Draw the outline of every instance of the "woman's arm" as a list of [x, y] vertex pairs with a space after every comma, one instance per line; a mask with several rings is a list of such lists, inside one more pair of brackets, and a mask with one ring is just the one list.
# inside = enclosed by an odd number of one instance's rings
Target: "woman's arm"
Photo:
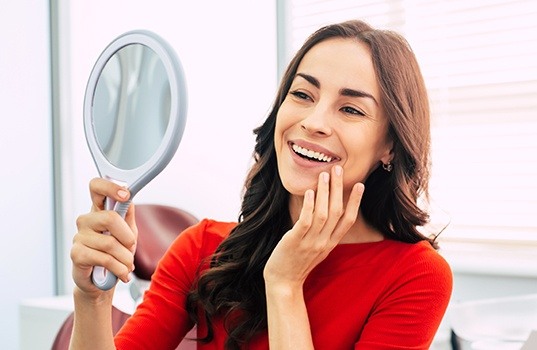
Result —
[[[101, 179], [93, 179], [90, 184], [90, 191], [93, 205], [90, 213], [80, 216], [77, 220], [78, 231], [73, 238], [73, 245], [71, 251], [71, 257], [73, 264], [73, 279], [76, 285], [74, 289], [74, 323], [70, 348], [75, 350], [86, 349], [115, 349], [112, 331], [111, 313], [114, 288], [108, 291], [103, 291], [97, 288], [92, 282], [91, 277], [93, 266], [102, 266], [117, 276], [124, 282], [128, 281], [130, 272], [134, 269], [133, 262], [137, 232], [134, 219], [134, 205], [130, 207], [124, 220], [117, 212], [103, 210], [106, 196], [119, 201], [126, 201], [129, 197], [129, 193], [123, 188], [111, 182]], [[110, 235], [103, 235], [102, 232], [110, 232]]]
[[280, 288], [267, 286], [267, 306], [268, 330], [270, 349], [314, 349], [313, 344], [308, 316], [303, 295], [302, 288]]
[[112, 297], [113, 291], [109, 292], [101, 298], [97, 300], [88, 297], [77, 287], [75, 287], [74, 294], [74, 299], [75, 309], [73, 330], [70, 345], [70, 349], [82, 350], [85, 349], [99, 349], [106, 350], [111, 349], [116, 349], [113, 338], [111, 314], [112, 304]]
[[341, 167], [337, 166], [330, 173], [320, 173], [317, 189], [317, 195], [311, 190], [306, 191], [300, 215], [293, 228], [284, 235], [274, 250], [266, 264], [264, 271], [267, 305], [268, 330], [270, 349], [313, 349], [313, 342], [303, 292], [303, 285], [308, 275], [320, 262], [324, 260], [356, 221], [360, 202], [363, 192], [363, 184], [355, 184], [349, 196], [347, 207], [343, 205], [343, 172]]

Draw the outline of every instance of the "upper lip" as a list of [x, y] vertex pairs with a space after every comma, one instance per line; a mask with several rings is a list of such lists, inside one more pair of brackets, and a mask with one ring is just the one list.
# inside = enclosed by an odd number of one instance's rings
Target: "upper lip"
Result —
[[332, 152], [327, 149], [326, 148], [316, 144], [303, 140], [293, 140], [288, 142], [288, 143], [291, 147], [294, 145], [301, 146], [299, 147], [305, 148], [312, 151], [321, 153], [331, 158], [332, 158], [332, 162], [339, 160], [340, 160], [340, 158]]

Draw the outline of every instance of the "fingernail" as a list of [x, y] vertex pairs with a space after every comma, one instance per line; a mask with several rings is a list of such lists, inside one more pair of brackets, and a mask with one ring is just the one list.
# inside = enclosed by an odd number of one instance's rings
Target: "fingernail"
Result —
[[322, 178], [325, 183], [328, 183], [329, 181], [329, 174], [325, 172], [322, 173]]
[[341, 176], [342, 172], [342, 170], [343, 170], [341, 166], [337, 165], [336, 167], [335, 165], [335, 172], [337, 176]]
[[121, 189], [117, 191], [118, 196], [124, 199], [126, 199], [127, 198], [129, 193], [128, 192], [128, 191]]

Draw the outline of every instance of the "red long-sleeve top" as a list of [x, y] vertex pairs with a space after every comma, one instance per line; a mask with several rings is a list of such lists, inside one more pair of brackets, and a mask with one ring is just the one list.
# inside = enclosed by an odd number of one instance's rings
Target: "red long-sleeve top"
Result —
[[[385, 240], [378, 242], [350, 244], [340, 244], [309, 275], [304, 286], [304, 293], [315, 349], [428, 349], [443, 317], [449, 301], [452, 289], [452, 273], [446, 261], [426, 242], [411, 244], [390, 240]], [[193, 326], [187, 314], [185, 301], [203, 259], [212, 254], [236, 223], [226, 223], [209, 220], [204, 220], [179, 235], [159, 264], [141, 304], [116, 336], [115, 340], [117, 349], [174, 349]], [[214, 320], [215, 336], [212, 342], [198, 345], [197, 349], [224, 349], [226, 334], [221, 321]], [[268, 349], [267, 331], [250, 341], [248, 350]], [[206, 325], [202, 323], [197, 326], [200, 335], [206, 335]]]

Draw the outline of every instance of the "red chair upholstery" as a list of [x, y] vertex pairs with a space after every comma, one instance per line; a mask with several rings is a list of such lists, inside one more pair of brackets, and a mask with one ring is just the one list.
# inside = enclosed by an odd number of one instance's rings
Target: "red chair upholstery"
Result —
[[[134, 272], [136, 278], [149, 281], [159, 261], [175, 238], [186, 228], [197, 223], [198, 219], [191, 214], [181, 209], [169, 206], [152, 204], [140, 204], [136, 206], [136, 219], [138, 230], [138, 237], [136, 253], [135, 252], [134, 261], [136, 268]], [[73, 326], [74, 315], [72, 312], [62, 325], [58, 333], [52, 346], [52, 350], [68, 350]], [[114, 307], [112, 309], [112, 320], [113, 334], [115, 335], [130, 315]], [[196, 342], [185, 340], [178, 346], [176, 350], [192, 350], [196, 349]], [[193, 338], [196, 336], [194, 328], [185, 338]]]
[[[74, 313], [71, 313], [62, 325], [58, 333], [52, 346], [52, 350], [69, 350], [69, 344], [73, 327]], [[113, 334], [115, 335], [130, 316], [130, 315], [121, 311], [113, 306], [112, 309], [112, 322]], [[196, 349], [194, 347], [190, 349]], [[183, 348], [185, 350], [189, 348]]]

